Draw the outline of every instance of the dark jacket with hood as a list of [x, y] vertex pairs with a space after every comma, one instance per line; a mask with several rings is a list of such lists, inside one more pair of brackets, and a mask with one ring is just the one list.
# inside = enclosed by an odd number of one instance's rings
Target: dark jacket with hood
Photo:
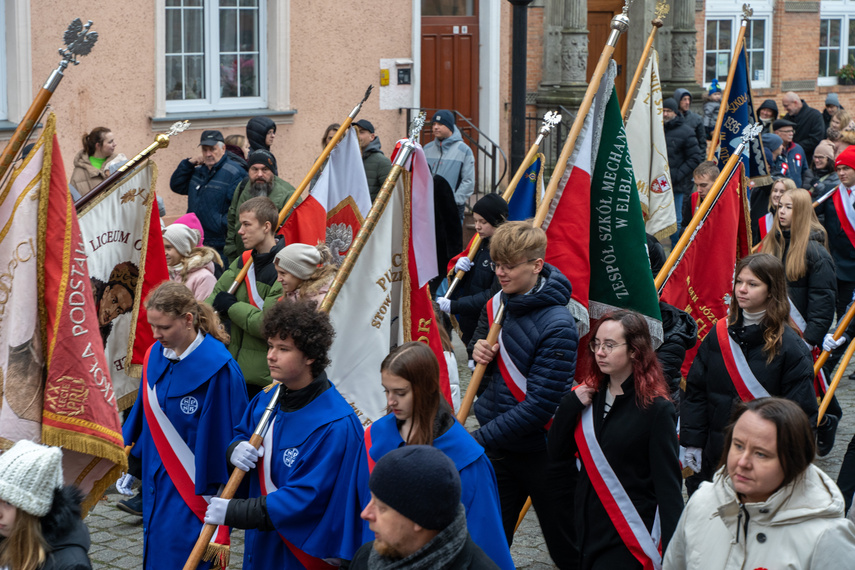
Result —
[[[763, 123], [763, 134], [772, 133], [772, 124], [779, 116], [779, 111], [776, 102], [772, 99], [765, 99], [758, 109], [757, 112], [757, 119]], [[773, 118], [768, 120], [768, 122], [760, 119], [759, 113], [761, 109], [771, 109], [774, 113]]]
[[[544, 427], [550, 421], [562, 397], [570, 391], [575, 373], [578, 335], [575, 323], [567, 307], [570, 301], [572, 288], [568, 279], [556, 268], [544, 263], [538, 283], [530, 294], [502, 295], [506, 311], [502, 329], [502, 341], [511, 359], [528, 383], [524, 401], [518, 402], [508, 387], [495, 361], [490, 364], [484, 378], [490, 381], [485, 391], [475, 403], [474, 410], [481, 427], [471, 435], [489, 451], [507, 450], [519, 453], [546, 452], [546, 431]], [[486, 338], [489, 328], [486, 306], [470, 343], [470, 353], [477, 340]]]
[[826, 136], [826, 127], [821, 112], [811, 107], [802, 99], [801, 102], [802, 106], [799, 112], [795, 115], [786, 114], [783, 118], [791, 121], [795, 123], [795, 131], [793, 141], [803, 147], [808, 159], [808, 164], [812, 163], [813, 154], [816, 147]]
[[663, 342], [656, 350], [657, 358], [662, 366], [665, 379], [672, 394], [679, 389], [682, 377], [681, 368], [687, 351], [696, 345], [697, 339], [697, 325], [694, 319], [687, 313], [667, 303], [660, 301], [659, 305], [662, 318], [663, 336]]
[[[687, 447], [703, 448], [703, 466], [701, 474], [703, 480], [710, 480], [722, 454], [724, 443], [724, 431], [730, 419], [733, 406], [740, 398], [724, 362], [716, 331], [712, 329], [702, 342], [688, 374], [685, 395], [680, 404], [680, 445]], [[813, 383], [813, 361], [806, 345], [792, 328], [785, 326], [779, 350], [771, 362], [767, 362], [763, 324], [743, 326], [741, 316], [739, 322], [728, 327], [728, 333], [740, 349], [755, 377], [771, 396], [783, 397], [797, 403], [807, 415], [812, 425], [816, 426], [818, 409]]]
[[468, 345], [478, 324], [480, 315], [486, 303], [494, 293], [491, 289], [498, 284], [495, 273], [491, 268], [490, 246], [491, 238], [482, 239], [478, 250], [472, 261], [472, 268], [464, 274], [457, 291], [450, 304], [451, 312], [456, 316], [459, 326], [463, 343]]
[[[804, 276], [794, 281], [788, 281], [788, 296], [807, 324], [803, 334], [805, 341], [814, 346], [820, 346], [824, 336], [828, 331], [833, 321], [836, 307], [837, 283], [833, 260], [823, 244], [823, 235], [819, 232], [812, 232], [806, 252], [806, 271]], [[784, 255], [782, 261], [785, 265], [790, 244], [790, 231], [785, 229], [782, 233], [785, 244]]]
[[89, 532], [81, 517], [81, 509], [80, 505], [84, 497], [80, 490], [72, 486], [66, 486], [55, 490], [53, 503], [48, 514], [40, 519], [42, 533], [50, 549], [45, 562], [39, 570], [91, 570], [92, 567], [87, 553], [91, 545]]
[[836, 187], [840, 184], [839, 177], [831, 164], [831, 168], [821, 169], [816, 169], [815, 166], [811, 169], [814, 175], [814, 179], [810, 191], [814, 200], [819, 198]]
[[672, 182], [675, 191], [680, 192], [687, 196], [691, 194], [694, 186], [693, 177], [693, 171], [701, 163], [704, 158], [698, 143], [696, 134], [693, 129], [686, 125], [682, 116], [678, 114], [674, 119], [664, 123], [668, 159]]
[[[261, 116], [257, 116], [249, 120], [246, 127], [246, 134], [250, 147], [250, 153], [255, 150], [262, 149], [272, 153], [271, 149], [266, 143], [266, 138], [267, 134], [271, 129], [276, 133], [276, 125], [274, 121], [267, 117]], [[278, 165], [274, 155], [274, 173], [278, 175]]]
[[390, 159], [383, 154], [379, 137], [375, 137], [365, 148], [362, 152], [362, 158], [371, 200], [373, 203], [392, 167]]
[[[685, 112], [679, 110], [678, 114], [682, 116], [685, 124], [691, 128], [695, 133], [701, 153], [705, 155], [707, 136], [707, 131], [704, 125], [704, 118], [695, 112], [689, 110]], [[693, 97], [687, 89], [679, 88], [674, 91], [673, 97], [679, 105], [681, 98], [688, 95], [691, 103]]]

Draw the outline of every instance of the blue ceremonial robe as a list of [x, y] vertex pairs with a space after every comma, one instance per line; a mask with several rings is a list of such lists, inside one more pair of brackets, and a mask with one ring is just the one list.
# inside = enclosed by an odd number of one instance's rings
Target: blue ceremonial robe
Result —
[[[216, 495], [220, 486], [227, 482], [229, 477], [225, 456], [227, 448], [233, 436], [233, 426], [238, 423], [246, 408], [248, 399], [244, 379], [239, 367], [224, 345], [208, 334], [199, 346], [184, 359], [174, 363], [164, 357], [162, 345], [156, 341], [151, 349], [147, 369], [148, 384], [156, 387], [158, 403], [183, 440], [195, 455], [195, 491], [197, 495]], [[182, 568], [192, 550], [203, 524], [184, 502], [168, 475], [152, 439], [143, 407], [145, 387], [141, 385], [137, 398], [123, 427], [123, 436], [126, 444], [134, 444], [130, 453], [141, 459], [142, 468], [143, 524], [144, 541], [143, 562], [145, 569]], [[209, 568], [211, 563], [202, 563], [198, 568]]]
[[[363, 435], [363, 430], [352, 408], [332, 385], [306, 406], [293, 412], [277, 411], [274, 420], [272, 438], [274, 449], [265, 449], [264, 461], [270, 461], [271, 478], [277, 489], [268, 491], [266, 502], [267, 511], [276, 531], [247, 530], [243, 569], [301, 569], [305, 568], [283, 541], [282, 537], [310, 556], [322, 559], [337, 558], [343, 531], [343, 516], [350, 478]], [[236, 430], [235, 442], [249, 440], [274, 392], [260, 392], [252, 401]], [[261, 462], [249, 475], [251, 498], [262, 495], [259, 479]]]
[[[462, 425], [455, 421], [451, 428], [433, 442], [433, 446], [445, 453], [456, 464], [461, 480], [462, 490], [461, 501], [466, 510], [467, 526], [473, 541], [501, 568], [511, 570], [515, 568], [504, 533], [495, 473], [483, 449], [465, 429]], [[405, 445], [400, 435], [394, 414], [388, 414], [371, 425], [359, 452], [359, 460], [353, 475], [349, 503], [349, 511], [345, 518], [345, 524], [355, 526], [346, 528], [345, 543], [343, 557], [351, 559], [360, 545], [375, 538], [367, 522], [358, 517], [359, 512], [366, 507], [371, 498], [368, 482], [370, 473], [366, 451], [370, 438], [370, 456], [375, 463], [388, 452]], [[351, 514], [355, 509], [357, 517]]]

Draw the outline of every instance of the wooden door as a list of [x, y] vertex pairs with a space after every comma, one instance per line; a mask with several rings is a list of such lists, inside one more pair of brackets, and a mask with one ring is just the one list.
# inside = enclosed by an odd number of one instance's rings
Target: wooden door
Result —
[[[612, 17], [622, 11], [623, 1], [605, 0], [593, 0], [588, 2], [588, 27], [589, 33], [588, 56], [586, 79], [589, 82], [611, 31], [610, 25]], [[618, 67], [618, 71], [615, 81], [615, 85], [619, 101], [623, 101], [626, 91], [627, 34], [623, 34], [618, 41], [613, 57]]]
[[[477, 126], [479, 86], [479, 61], [478, 0], [422, 0], [421, 106], [425, 109], [448, 109], [458, 111]], [[457, 127], [471, 136], [476, 134], [457, 116]], [[427, 127], [423, 131], [425, 143], [433, 138]]]

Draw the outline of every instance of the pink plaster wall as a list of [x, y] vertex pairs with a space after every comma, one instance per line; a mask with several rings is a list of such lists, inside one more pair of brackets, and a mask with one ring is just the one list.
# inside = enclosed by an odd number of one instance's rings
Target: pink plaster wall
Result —
[[[291, 62], [290, 106], [298, 111], [292, 124], [278, 124], [277, 137], [272, 149], [279, 162], [280, 176], [297, 186], [320, 152], [320, 139], [327, 124], [342, 121], [361, 98], [368, 84], [375, 83], [375, 91], [359, 115], [373, 122], [387, 156], [395, 140], [406, 132], [405, 116], [395, 111], [379, 111], [379, 58], [412, 58], [412, 3], [403, 1], [364, 0], [357, 5], [336, 0], [290, 0]], [[154, 1], [136, 2], [130, 10], [127, 3], [110, 0], [33, 0], [31, 8], [32, 30], [33, 92], [37, 91], [60, 60], [56, 50], [62, 46], [61, 36], [72, 18], [92, 19], [100, 37], [91, 55], [82, 59], [80, 65], [70, 69], [51, 101], [58, 120], [58, 133], [68, 176], [72, 173], [72, 158], [81, 148], [81, 134], [101, 125], [114, 129], [119, 151], [131, 157], [155, 140], [150, 121], [155, 105], [155, 64]], [[180, 160], [197, 152], [201, 128], [174, 137], [167, 149], [161, 149], [154, 157], [159, 169], [158, 191], [166, 200], [168, 217], [180, 216], [186, 209], [186, 199], [169, 191], [168, 179]], [[221, 129], [225, 136], [245, 132], [242, 127]]]

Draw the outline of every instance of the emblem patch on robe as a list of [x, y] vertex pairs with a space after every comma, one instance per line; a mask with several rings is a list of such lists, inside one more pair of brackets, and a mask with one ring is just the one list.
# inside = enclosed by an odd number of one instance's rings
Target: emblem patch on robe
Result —
[[180, 408], [183, 413], [190, 415], [197, 411], [199, 406], [198, 401], [195, 397], [191, 396], [187, 396], [182, 399], [180, 403]]
[[287, 467], [291, 467], [296, 459], [299, 453], [298, 449], [294, 448], [291, 448], [284, 451], [283, 458], [284, 462]]

